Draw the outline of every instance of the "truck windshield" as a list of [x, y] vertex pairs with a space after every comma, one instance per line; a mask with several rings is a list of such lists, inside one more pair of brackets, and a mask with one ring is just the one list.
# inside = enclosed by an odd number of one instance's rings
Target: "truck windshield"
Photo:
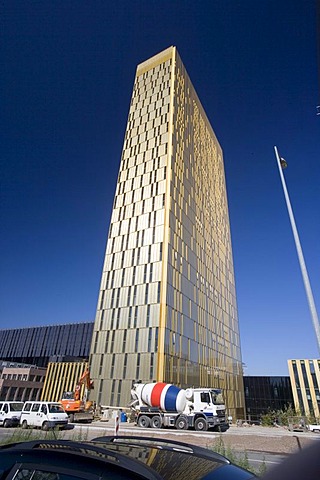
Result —
[[73, 401], [74, 397], [74, 392], [64, 392], [62, 398], [63, 400], [68, 399], [72, 399]]
[[220, 405], [224, 404], [224, 400], [222, 395], [222, 391], [218, 389], [214, 389], [216, 390], [211, 390], [212, 403], [216, 405]]
[[10, 406], [10, 410], [13, 411], [17, 411], [21, 412], [24, 404], [23, 402], [14, 402], [16, 403], [11, 403]]

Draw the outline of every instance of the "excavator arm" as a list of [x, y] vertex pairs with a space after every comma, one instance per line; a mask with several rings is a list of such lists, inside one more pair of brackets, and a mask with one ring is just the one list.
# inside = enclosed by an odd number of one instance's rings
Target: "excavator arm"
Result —
[[[63, 397], [62, 395], [61, 403], [66, 412], [75, 412], [85, 410], [90, 406], [87, 405], [89, 392], [93, 387], [93, 382], [90, 377], [90, 373], [88, 369], [86, 369], [81, 376], [75, 388], [75, 392], [64, 392]], [[83, 399], [80, 398], [81, 392], [81, 386], [83, 383], [85, 387], [85, 390]]]

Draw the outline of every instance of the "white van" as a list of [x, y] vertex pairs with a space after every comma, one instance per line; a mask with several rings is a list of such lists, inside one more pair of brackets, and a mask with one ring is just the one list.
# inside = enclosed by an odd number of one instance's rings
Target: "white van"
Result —
[[10, 427], [10, 426], [14, 427], [19, 425], [20, 418], [21, 414], [24, 404], [23, 402], [8, 401], [0, 402], [0, 424], [4, 427]]
[[28, 428], [29, 426], [42, 428], [43, 430], [47, 430], [51, 428], [58, 427], [65, 427], [68, 423], [68, 417], [60, 403], [54, 402], [38, 402], [26, 401], [21, 414], [20, 421], [22, 428]]

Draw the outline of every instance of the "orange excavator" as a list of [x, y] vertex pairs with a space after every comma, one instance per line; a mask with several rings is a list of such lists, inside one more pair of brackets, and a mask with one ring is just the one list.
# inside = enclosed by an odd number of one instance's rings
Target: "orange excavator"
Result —
[[[89, 401], [89, 392], [94, 388], [93, 383], [90, 377], [90, 373], [88, 369], [86, 369], [80, 378], [75, 388], [75, 391], [64, 392], [60, 401], [66, 413], [68, 414], [70, 423], [75, 421], [88, 423], [92, 422], [94, 415], [93, 408], [93, 402]], [[81, 399], [81, 393], [82, 385], [84, 385], [84, 394]]]

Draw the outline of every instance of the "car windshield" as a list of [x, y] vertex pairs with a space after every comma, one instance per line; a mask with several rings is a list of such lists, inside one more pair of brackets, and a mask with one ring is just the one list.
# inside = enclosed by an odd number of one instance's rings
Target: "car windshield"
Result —
[[62, 406], [58, 404], [50, 404], [48, 405], [49, 409], [49, 412], [52, 413], [64, 413], [64, 410]]
[[14, 402], [16, 403], [11, 403], [10, 406], [10, 410], [13, 411], [17, 411], [21, 412], [24, 404], [23, 402]]

